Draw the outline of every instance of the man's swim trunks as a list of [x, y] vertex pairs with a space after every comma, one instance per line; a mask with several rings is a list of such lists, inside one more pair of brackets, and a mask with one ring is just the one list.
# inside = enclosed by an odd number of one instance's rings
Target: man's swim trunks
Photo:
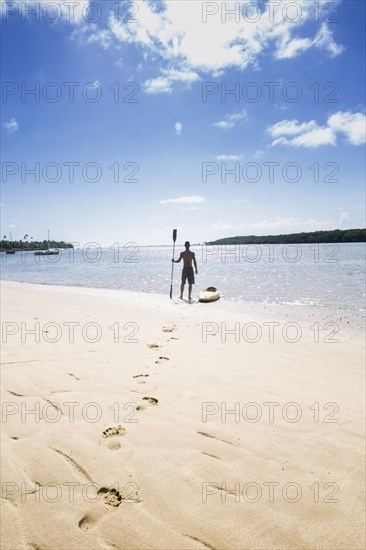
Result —
[[188, 278], [188, 282], [191, 286], [191, 284], [195, 284], [194, 272], [193, 267], [184, 267], [182, 271], [182, 284], [186, 284], [185, 283]]

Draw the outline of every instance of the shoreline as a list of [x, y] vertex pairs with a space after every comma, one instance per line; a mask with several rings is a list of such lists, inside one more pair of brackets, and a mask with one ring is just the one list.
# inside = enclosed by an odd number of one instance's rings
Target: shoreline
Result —
[[[197, 257], [200, 268], [193, 291], [194, 299], [200, 290], [212, 285], [218, 288], [226, 305], [225, 309], [234, 309], [239, 312], [256, 308], [290, 308], [294, 311], [302, 309], [323, 317], [357, 316], [365, 313], [364, 276], [364, 247], [356, 246], [356, 250], [347, 245], [340, 249], [336, 258], [330, 257], [330, 251], [323, 250], [316, 254], [314, 250], [303, 251], [301, 261], [294, 263], [280, 254], [271, 258], [265, 254], [254, 261], [255, 257], [244, 258], [239, 255], [224, 257], [218, 253], [211, 256]], [[35, 284], [81, 288], [93, 288], [117, 290], [123, 294], [133, 293], [134, 299], [139, 300], [139, 293], [149, 297], [143, 300], [163, 303], [169, 293], [170, 283], [170, 259], [165, 252], [154, 253], [141, 251], [140, 257], [131, 257], [131, 249], [116, 257], [115, 251], [106, 249], [101, 256], [87, 260], [82, 251], [75, 251], [74, 258], [58, 257], [56, 262], [36, 262], [31, 254], [17, 260], [4, 261], [1, 272], [3, 280], [24, 281]], [[177, 270], [174, 275], [174, 293], [179, 294], [180, 278]]]
[[[101, 549], [200, 550], [205, 547], [223, 550], [363, 549], [363, 520], [360, 514], [363, 499], [364, 343], [352, 327], [348, 332], [340, 331], [338, 343], [328, 342], [329, 330], [315, 343], [313, 333], [303, 321], [301, 338], [293, 343], [291, 330], [286, 341], [281, 330], [274, 332], [274, 341], [269, 343], [267, 331], [257, 342], [251, 328], [244, 339], [242, 329], [246, 323], [280, 322], [280, 330], [287, 318], [276, 318], [272, 310], [231, 316], [224, 308], [190, 307], [186, 303], [148, 304], [114, 291], [2, 282], [2, 400], [6, 405], [2, 431], [3, 465], [2, 537], [4, 550], [36, 548], [59, 550]], [[234, 323], [240, 323], [239, 341], [235, 342]], [[269, 485], [276, 490], [271, 498]]]
[[218, 301], [211, 304], [199, 303], [195, 297], [191, 304], [187, 299], [187, 291], [185, 291], [185, 298], [182, 302], [176, 295], [171, 301], [168, 295], [155, 292], [147, 292], [97, 287], [56, 285], [13, 281], [0, 279], [0, 286], [5, 287], [7, 286], [17, 288], [18, 285], [31, 288], [42, 288], [51, 291], [112, 299], [134, 307], [172, 311], [179, 309], [187, 313], [193, 309], [195, 316], [201, 317], [220, 318], [224, 316], [231, 320], [242, 317], [257, 318], [263, 321], [279, 320], [303, 323], [314, 320], [324, 323], [336, 322], [339, 328], [351, 335], [361, 336], [365, 329], [366, 311], [358, 309], [332, 308], [327, 308], [304, 304], [288, 303], [284, 304], [260, 302], [250, 302], [226, 300], [224, 294]]

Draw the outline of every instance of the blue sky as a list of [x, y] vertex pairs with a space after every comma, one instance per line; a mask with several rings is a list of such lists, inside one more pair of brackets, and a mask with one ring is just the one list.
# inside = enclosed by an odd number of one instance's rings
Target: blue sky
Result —
[[[60, 1], [23, 1], [2, 2], [2, 233], [20, 239], [26, 234], [42, 240], [50, 228], [52, 238], [84, 243], [95, 241], [105, 246], [132, 241], [142, 244], [170, 243], [172, 228], [178, 227], [180, 241], [198, 242], [239, 234], [271, 234], [364, 226], [365, 133], [364, 40], [365, 3], [357, 0], [332, 1], [333, 14], [327, 1], [265, 2], [226, 2], [227, 7], [236, 10], [232, 15], [225, 13], [221, 2], [181, 1], [159, 2], [92, 2], [79, 0], [72, 15], [72, 2]], [[28, 170], [39, 166], [39, 182]], [[35, 88], [40, 97], [24, 92]], [[223, 93], [235, 89], [238, 95]], [[318, 5], [318, 14], [310, 7]]]

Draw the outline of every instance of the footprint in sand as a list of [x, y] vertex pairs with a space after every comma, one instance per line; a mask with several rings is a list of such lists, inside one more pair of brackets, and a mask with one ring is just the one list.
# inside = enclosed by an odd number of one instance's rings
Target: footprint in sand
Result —
[[155, 361], [156, 364], [160, 364], [170, 360], [168, 357], [160, 356], [158, 360]]
[[133, 376], [133, 377], [137, 383], [141, 384], [145, 384], [146, 382], [145, 378], [149, 377], [149, 375], [147, 374], [141, 374]]
[[118, 489], [102, 487], [97, 491], [95, 502], [87, 513], [82, 517], [78, 523], [79, 528], [83, 530], [88, 530], [96, 526], [97, 523], [107, 514], [119, 507], [122, 502], [131, 503], [138, 503], [142, 502], [139, 492], [139, 484], [130, 476], [131, 480], [122, 485], [117, 484]]
[[147, 344], [147, 347], [151, 349], [157, 349], [161, 347], [163, 347], [155, 343], [151, 343], [153, 344]]
[[107, 447], [112, 450], [117, 450], [121, 447], [120, 438], [125, 435], [126, 431], [127, 430], [120, 425], [115, 427], [109, 428], [104, 431], [102, 435], [105, 440], [107, 440], [106, 443], [107, 443]]
[[[97, 494], [99, 498], [98, 502], [96, 502], [91, 512], [84, 515], [78, 523], [79, 528], [83, 530], [87, 530], [94, 527], [98, 521], [99, 521], [110, 511], [110, 507], [115, 508], [119, 507], [123, 499], [120, 493], [115, 489], [109, 489], [101, 486]], [[105, 504], [108, 506], [107, 508]]]
[[151, 405], [156, 406], [158, 403], [158, 399], [157, 399], [153, 397], [144, 397], [141, 399], [145, 402], [142, 404], [137, 406], [136, 409], [138, 411], [146, 409], [149, 405]]
[[174, 325], [170, 327], [163, 326], [162, 331], [163, 329], [163, 332], [169, 333], [173, 332], [177, 329], [176, 325]]

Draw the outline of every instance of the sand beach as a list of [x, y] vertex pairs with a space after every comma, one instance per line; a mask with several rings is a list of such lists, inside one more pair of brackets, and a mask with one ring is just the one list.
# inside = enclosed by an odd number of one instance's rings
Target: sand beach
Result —
[[[295, 318], [277, 311], [248, 309], [247, 313], [225, 315], [224, 301], [209, 305], [170, 302], [155, 304], [126, 298], [119, 292], [2, 282], [2, 549], [55, 549], [187, 549], [360, 549], [364, 547], [363, 487], [364, 379], [364, 344], [354, 322], [339, 322], [337, 334], [320, 319]], [[314, 323], [318, 321], [320, 329], [317, 341]]]

